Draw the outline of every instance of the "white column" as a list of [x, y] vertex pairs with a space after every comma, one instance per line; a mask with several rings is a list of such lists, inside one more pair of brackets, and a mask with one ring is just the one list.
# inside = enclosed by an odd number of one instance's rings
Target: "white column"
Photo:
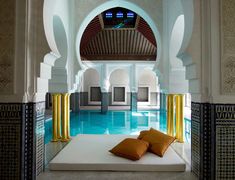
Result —
[[101, 70], [100, 81], [101, 91], [104, 92], [108, 92], [109, 90], [110, 82], [109, 84], [108, 69], [107, 64], [102, 64]]
[[137, 73], [137, 69], [136, 64], [133, 64], [131, 68], [130, 79], [130, 91], [133, 92], [137, 92], [138, 90], [138, 84]]

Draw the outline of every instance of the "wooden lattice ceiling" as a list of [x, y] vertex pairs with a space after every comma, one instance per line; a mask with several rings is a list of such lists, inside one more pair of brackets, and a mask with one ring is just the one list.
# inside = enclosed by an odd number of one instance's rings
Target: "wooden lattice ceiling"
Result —
[[80, 49], [81, 56], [83, 60], [145, 60], [152, 61], [156, 60], [157, 50], [157, 46], [155, 38], [153, 33], [151, 29], [145, 20], [138, 16], [136, 22], [135, 28], [112, 29], [108, 29], [104, 28], [103, 20], [101, 15], [94, 18], [89, 24], [86, 29], [82, 37]]

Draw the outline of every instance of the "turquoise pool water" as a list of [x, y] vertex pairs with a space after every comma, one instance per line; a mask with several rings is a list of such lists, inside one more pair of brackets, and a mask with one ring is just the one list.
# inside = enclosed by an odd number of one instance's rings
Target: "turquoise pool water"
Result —
[[[80, 111], [80, 113], [71, 113], [70, 122], [70, 128], [71, 136], [75, 136], [78, 134], [126, 134], [137, 135], [140, 131], [148, 129], [151, 127], [163, 131], [161, 132], [166, 132], [166, 112], [156, 111], [140, 111], [136, 112], [128, 111], [110, 111], [106, 114], [101, 114], [100, 111]], [[51, 119], [45, 122], [45, 143], [47, 143], [51, 140], [52, 136], [52, 121]], [[185, 118], [184, 124], [185, 128], [185, 141], [190, 142], [191, 136], [191, 121]]]

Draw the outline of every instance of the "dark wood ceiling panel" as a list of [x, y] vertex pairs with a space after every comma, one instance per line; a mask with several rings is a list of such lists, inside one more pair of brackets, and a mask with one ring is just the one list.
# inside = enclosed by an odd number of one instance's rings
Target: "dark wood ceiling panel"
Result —
[[96, 36], [96, 34], [102, 30], [101, 24], [98, 16], [96, 16], [88, 25], [83, 34], [81, 41], [81, 49], [85, 48], [91, 39]]
[[[139, 32], [134, 29], [128, 30], [103, 30], [96, 35], [81, 52], [82, 57], [89, 60], [97, 60], [95, 59], [105, 60], [108, 58], [111, 60], [118, 59], [121, 57], [126, 58], [126, 60], [132, 60], [134, 56], [137, 60], [156, 60], [156, 56], [157, 50], [155, 46], [151, 43], [149, 41], [143, 34]], [[133, 57], [128, 57], [128, 56], [132, 56]], [[94, 58], [94, 59], [90, 59], [90, 58]]]
[[137, 30], [143, 34], [154, 46], [156, 46], [156, 42], [155, 37], [153, 33], [151, 28], [150, 27], [144, 19], [140, 17], [137, 27]]
[[139, 17], [135, 28], [111, 29], [104, 29], [102, 25], [102, 19], [100, 15], [94, 18], [89, 24], [86, 29], [83, 35], [81, 40], [80, 51], [82, 59], [91, 60], [156, 60], [157, 48], [156, 41], [153, 33], [151, 29], [147, 23], [143, 19]]

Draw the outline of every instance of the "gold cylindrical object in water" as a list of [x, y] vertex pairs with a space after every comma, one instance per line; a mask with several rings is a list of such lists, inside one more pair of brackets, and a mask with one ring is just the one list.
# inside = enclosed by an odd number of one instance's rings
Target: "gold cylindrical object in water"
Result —
[[184, 141], [183, 133], [184, 131], [184, 124], [183, 126], [184, 118], [184, 109], [183, 100], [183, 96], [184, 95], [180, 94], [176, 96], [176, 137], [177, 141], [183, 143]]
[[57, 97], [57, 138], [60, 139], [61, 139], [61, 94], [58, 94]]
[[71, 138], [70, 135], [70, 94], [67, 94], [67, 139], [69, 140]]
[[57, 129], [58, 131], [57, 126], [58, 126], [57, 122], [58, 116], [57, 101], [57, 96], [58, 96], [57, 94], [53, 94], [52, 97], [53, 97], [52, 112], [53, 119], [52, 120], [53, 125], [52, 126], [52, 130], [53, 134], [52, 135], [52, 142], [56, 142], [58, 141], [57, 134]]
[[169, 94], [167, 97], [167, 134], [171, 136], [174, 136], [174, 96], [173, 94]]
[[62, 94], [62, 129], [61, 127], [62, 131], [62, 136], [61, 141], [66, 142], [68, 141], [67, 136], [68, 138], [67, 131], [67, 117], [68, 119], [67, 112], [68, 112], [67, 109], [68, 105], [67, 107], [67, 93], [63, 93], [65, 94]]

